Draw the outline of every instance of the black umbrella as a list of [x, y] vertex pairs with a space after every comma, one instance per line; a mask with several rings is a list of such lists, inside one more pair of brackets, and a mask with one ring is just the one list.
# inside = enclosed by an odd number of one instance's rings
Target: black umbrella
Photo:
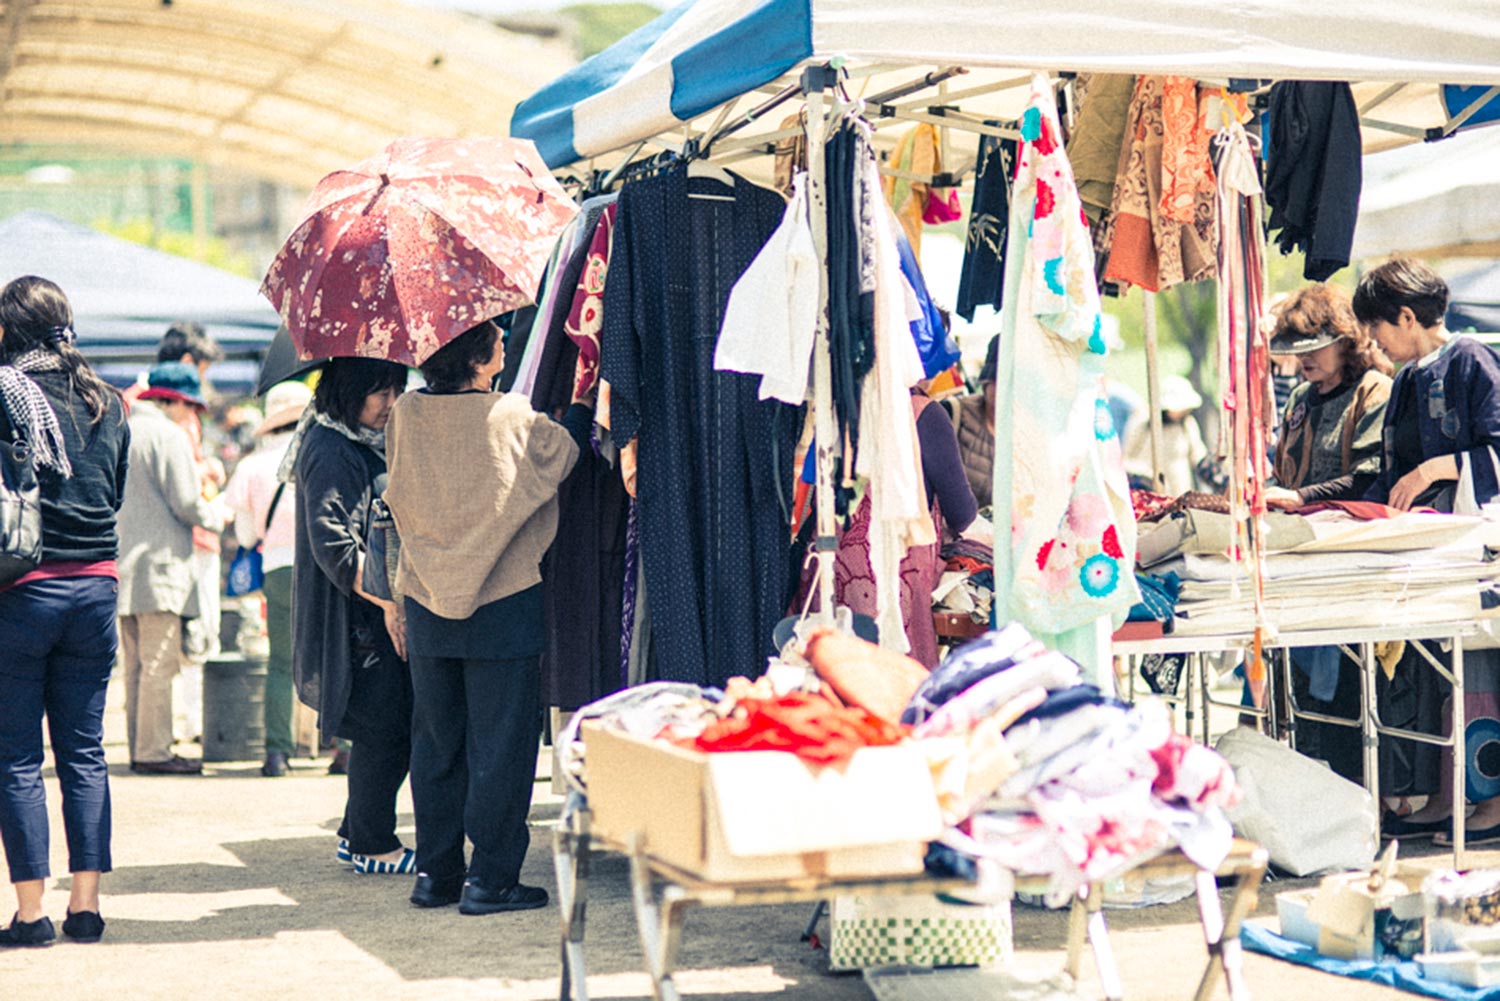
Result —
[[304, 360], [299, 358], [288, 329], [284, 323], [278, 329], [270, 344], [261, 367], [256, 387], [256, 395], [263, 395], [273, 386], [319, 366], [327, 359], [319, 358]]

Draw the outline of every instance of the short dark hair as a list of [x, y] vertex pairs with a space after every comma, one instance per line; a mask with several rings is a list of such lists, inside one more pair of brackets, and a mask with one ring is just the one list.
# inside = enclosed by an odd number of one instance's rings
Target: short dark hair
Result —
[[313, 405], [317, 411], [343, 424], [352, 430], [356, 428], [367, 397], [388, 388], [404, 389], [407, 381], [407, 370], [405, 366], [384, 360], [360, 358], [334, 358], [324, 363], [314, 397]]
[[1368, 324], [1381, 320], [1393, 324], [1398, 321], [1402, 307], [1410, 307], [1417, 323], [1424, 327], [1432, 327], [1441, 322], [1447, 310], [1449, 291], [1447, 284], [1431, 267], [1414, 258], [1396, 257], [1367, 273], [1360, 280], [1353, 297], [1353, 310], [1361, 323]]
[[189, 321], [180, 321], [170, 326], [159, 343], [156, 362], [179, 361], [185, 355], [190, 356], [194, 364], [215, 363], [223, 358], [223, 350], [200, 324]]
[[492, 320], [486, 320], [464, 332], [445, 345], [418, 367], [429, 388], [437, 392], [455, 392], [469, 385], [477, 375], [480, 367], [492, 358], [499, 327]]

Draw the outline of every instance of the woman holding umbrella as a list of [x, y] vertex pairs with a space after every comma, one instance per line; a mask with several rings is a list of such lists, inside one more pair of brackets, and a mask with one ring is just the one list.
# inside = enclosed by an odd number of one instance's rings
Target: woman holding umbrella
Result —
[[365, 874], [405, 874], [415, 872], [415, 856], [396, 836], [396, 795], [410, 769], [411, 680], [393, 641], [394, 607], [365, 593], [360, 585], [372, 501], [384, 489], [386, 478], [386, 425], [396, 399], [406, 386], [407, 370], [396, 363], [362, 358], [335, 358], [324, 364], [311, 407], [303, 417], [281, 468], [282, 479], [296, 482], [292, 622], [295, 678], [301, 700], [318, 711], [321, 732], [353, 741], [348, 770], [348, 795], [337, 856]]
[[[518, 881], [529, 842], [527, 822], [538, 747], [540, 669], [543, 628], [540, 563], [557, 530], [557, 490], [587, 443], [593, 415], [589, 401], [576, 399], [560, 424], [533, 410], [525, 397], [489, 391], [505, 360], [497, 325], [486, 320], [457, 337], [420, 366], [428, 388], [399, 399], [391, 415], [389, 434], [390, 479], [385, 494], [402, 542], [394, 590], [404, 596], [405, 634], [415, 696], [412, 781], [418, 839], [418, 878], [410, 900], [419, 907], [436, 907], [458, 902], [464, 915], [539, 908], [549, 899], [545, 890]], [[464, 836], [474, 844], [473, 857], [465, 867]]]
[[[468, 913], [542, 906], [546, 893], [517, 884], [536, 752], [540, 611], [538, 562], [556, 529], [556, 487], [577, 458], [578, 446], [568, 432], [530, 411], [525, 401], [488, 393], [501, 356], [495, 326], [486, 319], [531, 303], [559, 233], [577, 211], [529, 142], [494, 138], [402, 138], [368, 160], [326, 176], [310, 197], [307, 211], [268, 270], [261, 291], [280, 311], [300, 359], [331, 357], [324, 374], [343, 388], [320, 385], [308, 443], [327, 453], [298, 463], [299, 533], [296, 571], [317, 582], [297, 591], [298, 613], [313, 621], [306, 636], [298, 629], [304, 700], [324, 707], [324, 726], [363, 705], [360, 684], [376, 683], [388, 690], [379, 732], [353, 735], [347, 848], [372, 860], [373, 871], [416, 871], [387, 825], [395, 820], [387, 805], [406, 770], [395, 735], [399, 707], [409, 712], [413, 680], [422, 703], [413, 777], [423, 872], [413, 900], [431, 906], [463, 900]], [[405, 545], [396, 583], [410, 599], [413, 672], [395, 671], [390, 660], [405, 642], [399, 606], [390, 603], [362, 663], [375, 663], [350, 681], [344, 625], [378, 623], [377, 608], [355, 587], [363, 547], [355, 536], [385, 470], [385, 420], [391, 415], [391, 482], [387, 496]], [[378, 824], [357, 809], [355, 772], [374, 744], [385, 761]], [[405, 381], [405, 364], [421, 365], [431, 390], [391, 404]], [[462, 850], [465, 827], [477, 846], [466, 889]], [[299, 478], [320, 471], [328, 477], [321, 490]], [[569, 423], [586, 435], [589, 419], [572, 415]]]

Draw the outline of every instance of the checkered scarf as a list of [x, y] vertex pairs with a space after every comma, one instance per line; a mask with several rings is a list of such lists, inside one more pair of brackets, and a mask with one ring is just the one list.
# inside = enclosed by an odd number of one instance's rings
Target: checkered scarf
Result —
[[37, 348], [16, 357], [8, 365], [0, 365], [0, 401], [16, 434], [28, 443], [37, 466], [52, 469], [64, 478], [72, 477], [72, 468], [67, 454], [66, 445], [56, 413], [38, 385], [24, 373], [64, 369], [64, 363], [56, 353]]

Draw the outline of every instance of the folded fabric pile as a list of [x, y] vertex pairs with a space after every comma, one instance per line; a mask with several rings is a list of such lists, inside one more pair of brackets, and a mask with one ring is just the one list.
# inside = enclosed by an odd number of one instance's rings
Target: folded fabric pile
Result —
[[559, 745], [568, 774], [581, 776], [577, 726], [583, 719], [705, 753], [784, 750], [817, 767], [840, 767], [862, 748], [905, 744], [921, 753], [931, 772], [938, 806], [949, 828], [942, 839], [948, 872], [970, 860], [982, 872], [1004, 868], [1023, 875], [1048, 877], [1048, 900], [1059, 904], [1087, 882], [1110, 879], [1153, 855], [1176, 845], [1206, 870], [1217, 867], [1229, 850], [1233, 834], [1223, 813], [1239, 796], [1231, 768], [1216, 753], [1172, 732], [1171, 712], [1158, 702], [1129, 707], [1082, 683], [1079, 665], [1013, 624], [960, 647], [930, 674], [914, 660], [831, 628], [811, 628], [799, 654], [811, 670], [793, 690], [774, 691], [771, 679], [730, 679], [723, 692], [676, 684], [646, 685], [617, 694], [581, 710]]
[[968, 539], [959, 539], [943, 547], [941, 555], [946, 565], [933, 594], [933, 612], [968, 615], [976, 622], [987, 623], [990, 619], [994, 592], [993, 553], [991, 547]]
[[[1017, 624], [956, 650], [916, 693], [905, 716], [919, 742], [964, 737], [966, 760], [983, 768], [986, 780], [999, 779], [976, 798], [973, 782], [956, 791], [938, 770], [940, 803], [953, 827], [943, 841], [951, 848], [1021, 874], [1048, 877], [1048, 900], [1059, 904], [1087, 882], [1108, 879], [1175, 845], [1202, 867], [1215, 868], [1229, 850], [1233, 832], [1222, 811], [1238, 800], [1232, 770], [1216, 753], [1172, 732], [1170, 711], [1155, 702], [1131, 708], [1080, 682], [1077, 664], [1037, 643]], [[1002, 769], [995, 764], [998, 746], [1009, 756]]]

